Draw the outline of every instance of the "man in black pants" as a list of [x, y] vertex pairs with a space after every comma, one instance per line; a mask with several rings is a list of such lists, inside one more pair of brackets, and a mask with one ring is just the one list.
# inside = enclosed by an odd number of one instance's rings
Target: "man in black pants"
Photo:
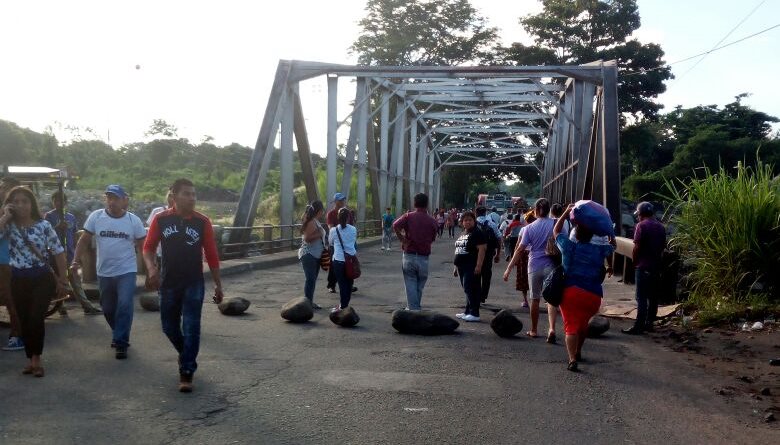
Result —
[[476, 209], [477, 219], [477, 227], [482, 230], [487, 244], [484, 261], [479, 278], [481, 290], [481, 303], [485, 302], [489, 293], [492, 276], [492, 264], [500, 262], [502, 239], [502, 235], [498, 227], [492, 219], [486, 215], [487, 211], [485, 207], [480, 206]]

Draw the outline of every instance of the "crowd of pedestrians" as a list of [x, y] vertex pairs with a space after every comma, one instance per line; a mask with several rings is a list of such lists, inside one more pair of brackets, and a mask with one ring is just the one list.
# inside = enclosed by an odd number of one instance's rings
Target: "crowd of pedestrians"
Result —
[[[200, 322], [204, 297], [203, 258], [208, 264], [214, 284], [214, 302], [222, 302], [223, 296], [216, 245], [210, 219], [196, 211], [195, 185], [187, 179], [179, 179], [170, 187], [166, 206], [154, 210], [149, 217], [147, 230], [139, 217], [128, 211], [129, 196], [120, 185], [109, 185], [104, 192], [105, 207], [89, 214], [77, 243], [75, 218], [65, 210], [66, 196], [60, 192], [52, 196], [53, 211], [41, 216], [34, 192], [6, 177], [0, 185], [0, 302], [8, 307], [11, 329], [6, 350], [25, 350], [28, 361], [22, 373], [43, 377], [44, 319], [52, 295], [75, 294], [86, 314], [103, 314], [111, 330], [111, 346], [117, 359], [128, 358], [137, 272], [136, 250], [141, 251], [147, 271], [146, 289], [159, 291], [162, 330], [178, 354], [180, 392], [190, 392], [197, 367], [201, 331]], [[429, 275], [429, 258], [434, 243], [446, 233], [454, 244], [453, 273], [462, 288], [465, 310], [454, 315], [465, 322], [481, 322], [480, 307], [490, 295], [493, 264], [508, 262], [502, 278], [508, 282], [515, 267], [514, 284], [530, 314], [531, 323], [526, 336], [537, 338], [543, 283], [559, 265], [566, 274], [560, 306], [547, 305], [548, 323], [547, 342], [556, 343], [557, 313], [562, 315], [569, 369], [577, 372], [590, 318], [600, 310], [604, 275], [611, 274], [610, 258], [615, 249], [614, 237], [596, 232], [583, 220], [572, 218], [573, 204], [566, 209], [543, 198], [536, 201], [530, 212], [520, 208], [500, 216], [494, 208], [478, 207], [474, 210], [438, 209], [429, 215], [429, 197], [421, 192], [413, 197], [414, 209], [396, 217], [388, 207], [382, 217], [382, 251], [390, 251], [396, 238], [402, 247], [401, 268], [406, 295], [406, 310], [422, 311], [423, 293]], [[314, 302], [319, 269], [328, 269], [327, 290], [333, 294], [338, 284], [339, 302], [333, 312], [349, 308], [355, 288], [349, 261], [358, 253], [356, 220], [342, 193], [334, 194], [330, 212], [321, 201], [312, 201], [303, 212], [298, 255], [305, 277], [304, 295], [316, 310], [322, 308]], [[636, 214], [641, 219], [635, 230], [633, 258], [636, 266], [636, 296], [639, 308], [635, 325], [623, 332], [634, 335], [650, 330], [658, 308], [655, 291], [665, 239], [665, 229], [654, 217], [652, 203], [639, 203]], [[101, 309], [95, 308], [82, 291], [78, 274], [82, 257], [94, 242], [97, 253], [97, 270]]]
[[[33, 190], [7, 177], [0, 181], [0, 303], [7, 307], [11, 328], [8, 342], [4, 350], [25, 350], [28, 361], [21, 373], [44, 378], [43, 355], [45, 335], [45, 317], [53, 296], [59, 299], [71, 294], [80, 302], [86, 315], [103, 314], [111, 330], [111, 343], [116, 359], [128, 359], [138, 269], [137, 252], [141, 250], [147, 271], [146, 287], [159, 292], [162, 330], [179, 354], [179, 391], [191, 392], [199, 348], [201, 310], [204, 296], [203, 259], [205, 254], [215, 287], [214, 302], [221, 302], [223, 297], [217, 251], [211, 221], [195, 210], [196, 196], [194, 184], [186, 179], [175, 180], [169, 191], [168, 207], [155, 211], [150, 217], [148, 231], [139, 217], [128, 211], [129, 196], [120, 185], [109, 185], [104, 192], [104, 208], [91, 213], [84, 224], [83, 232], [76, 243], [76, 218], [65, 210], [67, 196], [59, 191], [52, 195], [53, 210], [42, 216]], [[97, 252], [97, 272], [101, 309], [95, 308], [83, 292], [78, 272], [82, 266], [81, 259], [94, 242]]]
[[[444, 228], [454, 243], [453, 275], [458, 278], [464, 297], [464, 311], [454, 315], [465, 322], [481, 322], [480, 307], [487, 300], [491, 287], [493, 265], [504, 259], [507, 263], [503, 276], [504, 282], [513, 276], [515, 287], [522, 299], [522, 307], [529, 309], [531, 322], [526, 334], [530, 338], [538, 338], [540, 306], [545, 279], [559, 266], [566, 272], [562, 299], [558, 306], [547, 304], [548, 329], [545, 341], [555, 344], [558, 340], [556, 329], [558, 314], [562, 315], [565, 344], [569, 358], [567, 368], [573, 371], [578, 371], [589, 320], [600, 309], [604, 276], [612, 274], [611, 257], [615, 249], [614, 236], [594, 233], [585, 220], [575, 221], [570, 204], [566, 209], [543, 198], [536, 201], [531, 210], [519, 209], [499, 215], [495, 208], [478, 207], [474, 210], [438, 209], [429, 214], [427, 196], [421, 193], [414, 196], [414, 209], [396, 217], [388, 207], [382, 217], [382, 251], [389, 251], [395, 238], [400, 241], [402, 253], [401, 268], [406, 294], [406, 310], [417, 311], [422, 309], [423, 291], [428, 277], [429, 259], [434, 242], [444, 236]], [[640, 221], [636, 231], [633, 259], [636, 263], [637, 299], [640, 309], [636, 324], [623, 332], [637, 334], [651, 329], [657, 309], [653, 284], [657, 282], [661, 253], [665, 244], [664, 228], [652, 215], [652, 204], [640, 202], [637, 211]], [[342, 244], [355, 253], [353, 227], [349, 222], [352, 214], [346, 207], [344, 195], [336, 193], [331, 214], [338, 212], [338, 227], [334, 232], [329, 215], [328, 219], [331, 228], [327, 243], [335, 248], [335, 275], [342, 292], [338, 309], [348, 306], [353, 283], [343, 278], [340, 265]], [[310, 221], [322, 213], [322, 202], [314, 201], [304, 216], [304, 236], [302, 249], [307, 249], [318, 236]], [[306, 296], [311, 299], [309, 281], [313, 275], [306, 270], [319, 268], [319, 261], [301, 258], [301, 262], [307, 277]], [[343, 232], [349, 233], [345, 242]], [[455, 227], [461, 228], [458, 236]]]

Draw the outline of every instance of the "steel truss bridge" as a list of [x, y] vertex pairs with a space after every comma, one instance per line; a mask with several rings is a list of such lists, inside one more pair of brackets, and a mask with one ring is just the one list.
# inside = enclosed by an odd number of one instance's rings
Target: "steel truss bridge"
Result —
[[[535, 168], [541, 172], [542, 195], [560, 203], [590, 198], [606, 205], [616, 223], [620, 218], [620, 161], [616, 63], [611, 61], [572, 66], [407, 66], [397, 67], [353, 66], [293, 60], [280, 60], [234, 220], [234, 228], [253, 226], [260, 194], [265, 182], [275, 147], [280, 150], [280, 226], [291, 227], [298, 215], [294, 215], [294, 140], [308, 199], [325, 201], [339, 190], [356, 206], [358, 222], [377, 217], [385, 207], [395, 207], [397, 212], [410, 207], [413, 195], [423, 191], [431, 197], [431, 207], [441, 206], [441, 169], [490, 166], [502, 169]], [[300, 82], [320, 76], [327, 77], [327, 183], [324, 196], [317, 185], [299, 89]], [[345, 116], [338, 116], [339, 77], [355, 79], [355, 99]], [[339, 155], [337, 129], [349, 122], [349, 135], [343, 156]], [[349, 196], [352, 175], [357, 175], [357, 196]], [[231, 242], [242, 242], [242, 231], [232, 231]], [[537, 153], [544, 153], [542, 165], [535, 163]], [[339, 184], [336, 173], [341, 162], [343, 174]], [[367, 198], [371, 200], [372, 215], [367, 215]]]

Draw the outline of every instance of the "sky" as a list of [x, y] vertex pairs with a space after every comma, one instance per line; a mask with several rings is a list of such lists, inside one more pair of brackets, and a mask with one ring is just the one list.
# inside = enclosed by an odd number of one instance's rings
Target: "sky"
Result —
[[[0, 41], [4, 42], [0, 63], [0, 118], [40, 132], [51, 126], [60, 140], [70, 137], [65, 126], [89, 127], [114, 146], [142, 140], [153, 119], [163, 119], [179, 128], [179, 136], [198, 142], [211, 135], [218, 146], [233, 143], [254, 146], [279, 58], [354, 64], [357, 58], [347, 50], [359, 33], [358, 21], [365, 15], [365, 0], [208, 1], [136, 0], [132, 2], [28, 0], [0, 2]], [[672, 65], [676, 79], [668, 82], [668, 91], [657, 99], [670, 111], [676, 106], [725, 105], [741, 92], [752, 95], [743, 101], [756, 109], [780, 117], [780, 90], [775, 86], [776, 73], [780, 72], [780, 27], [709, 55], [693, 68], [698, 59]], [[641, 41], [661, 44], [668, 64], [711, 49], [758, 5], [758, 9], [722, 43], [728, 43], [780, 23], [780, 0], [747, 0], [740, 2], [721, 0], [638, 0], [642, 26], [634, 35]], [[531, 42], [518, 23], [520, 16], [541, 11], [541, 3], [533, 0], [470, 0], [491, 25], [499, 28], [503, 43]], [[314, 152], [325, 153], [326, 98], [324, 78], [301, 84], [303, 104]], [[349, 113], [345, 102], [354, 95], [354, 84], [343, 78], [339, 83], [341, 117]], [[346, 140], [346, 129], [338, 136]]]

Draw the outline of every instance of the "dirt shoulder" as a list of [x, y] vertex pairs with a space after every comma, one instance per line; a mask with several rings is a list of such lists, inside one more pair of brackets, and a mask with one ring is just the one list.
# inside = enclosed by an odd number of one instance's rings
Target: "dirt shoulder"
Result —
[[780, 327], [777, 323], [769, 324], [760, 331], [743, 331], [721, 328], [687, 329], [673, 322], [669, 322], [648, 335], [654, 342], [683, 355], [690, 364], [703, 370], [720, 382], [712, 391], [734, 404], [736, 409], [775, 429], [780, 429], [780, 366], [769, 364], [773, 360], [780, 359]]

